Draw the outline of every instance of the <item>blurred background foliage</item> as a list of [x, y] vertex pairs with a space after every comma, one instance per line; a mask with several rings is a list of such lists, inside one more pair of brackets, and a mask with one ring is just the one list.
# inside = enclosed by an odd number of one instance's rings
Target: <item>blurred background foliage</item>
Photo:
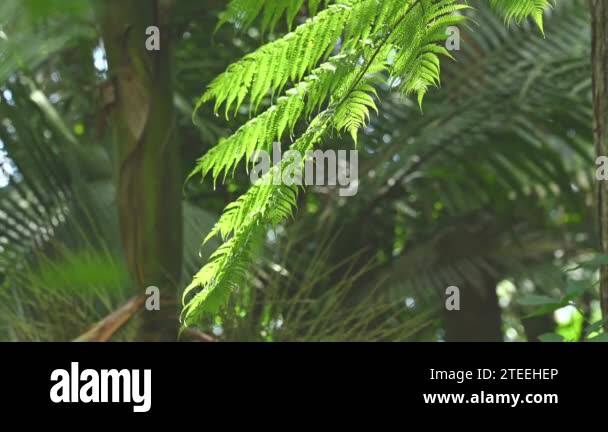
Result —
[[[593, 253], [595, 235], [591, 208], [593, 167], [589, 13], [584, 0], [563, 1], [546, 16], [544, 39], [533, 25], [507, 26], [480, 1], [471, 1], [473, 21], [461, 30], [461, 43], [454, 62], [444, 62], [441, 88], [428, 94], [422, 113], [415, 101], [391, 94], [388, 82], [380, 98], [381, 110], [359, 142], [359, 188], [356, 197], [342, 198], [331, 188], [313, 187], [302, 198], [294, 221], [270, 231], [245, 284], [221, 313], [201, 323], [199, 330], [217, 340], [274, 341], [408, 340], [421, 341], [464, 340], [602, 340], [597, 289], [597, 266], [606, 260]], [[0, 340], [72, 340], [134, 295], [120, 243], [107, 100], [109, 73], [94, 3], [84, 0], [5, 0], [0, 3]], [[171, 31], [174, 66], [174, 102], [177, 110], [184, 181], [197, 158], [249, 117], [246, 109], [231, 123], [204, 107], [191, 119], [194, 103], [206, 85], [231, 62], [288, 29], [281, 21], [273, 32], [262, 35], [259, 22], [242, 31], [226, 24], [213, 33], [225, 5], [224, 1], [175, 1]], [[184, 281], [188, 281], [217, 245], [199, 246], [224, 206], [250, 187], [244, 171], [227, 184], [184, 182]], [[448, 313], [443, 305], [447, 286], [460, 287], [463, 311]], [[134, 340], [137, 315], [112, 340]], [[325, 144], [349, 149], [351, 140]], [[295, 21], [307, 19], [304, 7]]]

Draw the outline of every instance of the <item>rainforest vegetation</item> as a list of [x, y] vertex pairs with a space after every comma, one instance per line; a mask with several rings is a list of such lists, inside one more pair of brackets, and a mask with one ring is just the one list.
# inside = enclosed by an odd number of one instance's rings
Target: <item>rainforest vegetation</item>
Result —
[[[608, 341], [608, 172], [601, 162], [608, 156], [608, 6], [601, 0], [3, 0], [0, 4], [0, 341]], [[286, 182], [310, 172], [306, 161], [325, 158], [330, 173], [332, 151], [352, 154], [348, 180], [357, 183], [344, 194], [345, 177], [323, 181]], [[282, 153], [292, 157], [274, 158], [256, 182], [251, 179], [261, 155]]]

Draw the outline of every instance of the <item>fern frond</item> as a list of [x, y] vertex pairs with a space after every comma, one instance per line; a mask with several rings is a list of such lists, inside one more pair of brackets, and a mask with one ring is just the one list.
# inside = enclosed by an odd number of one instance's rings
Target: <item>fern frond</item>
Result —
[[[403, 91], [407, 94], [416, 92], [420, 103], [429, 86], [439, 84], [439, 54], [450, 56], [446, 49], [436, 43], [445, 40], [447, 26], [461, 22], [465, 17], [455, 14], [467, 6], [455, 4], [453, 0], [443, 0], [437, 4], [426, 0], [427, 7], [409, 9], [417, 2], [405, 6], [395, 2], [382, 3], [382, 7], [378, 8], [377, 0], [363, 0], [354, 7], [350, 16], [350, 22], [359, 23], [363, 16], [368, 20], [366, 25], [347, 26], [345, 33], [358, 42], [370, 30], [377, 39], [385, 38], [388, 28], [393, 44], [386, 40], [376, 50], [372, 64], [368, 65], [368, 74], [383, 72], [386, 68], [386, 62], [393, 52], [398, 52], [390, 71], [392, 75], [401, 79]], [[248, 160], [258, 150], [269, 151], [274, 141], [280, 141], [288, 130], [291, 135], [299, 119], [303, 116], [309, 116], [315, 108], [320, 108], [327, 100], [330, 93], [339, 99], [357, 76], [344, 72], [356, 68], [362, 51], [369, 57], [374, 48], [373, 44], [361, 43], [354, 45], [351, 39], [349, 54], [341, 54], [333, 57], [319, 67], [263, 113], [249, 121], [231, 136], [223, 140], [199, 160], [191, 176], [201, 173], [203, 177], [211, 173], [215, 182], [222, 173], [226, 177], [244, 157]], [[342, 118], [336, 124], [338, 131], [347, 130], [356, 142], [357, 131], [365, 124], [365, 118], [369, 116], [368, 108], [377, 109], [370, 99], [367, 104], [359, 104], [342, 106], [339, 114]], [[368, 91], [351, 94], [352, 101], [363, 98]], [[271, 74], [267, 72], [265, 82], [256, 87], [263, 88], [269, 82]], [[406, 10], [406, 19], [398, 21]], [[225, 84], [226, 92], [233, 88]], [[260, 95], [256, 89], [253, 95]]]
[[[469, 7], [465, 5], [456, 4], [452, 1], [448, 0], [432, 4], [423, 3], [423, 7], [415, 9], [406, 17], [405, 21], [393, 38], [393, 43], [401, 47], [400, 51], [397, 56], [391, 69], [391, 75], [400, 79], [402, 92], [407, 94], [416, 93], [420, 107], [429, 87], [439, 85], [440, 79], [440, 64], [439, 55], [453, 58], [444, 46], [437, 43], [444, 41], [447, 37], [447, 28], [461, 22], [467, 18], [457, 13]], [[408, 34], [405, 29], [416, 29], [413, 34]]]
[[[439, 84], [440, 56], [450, 56], [441, 42], [447, 38], [447, 27], [461, 22], [466, 18], [459, 12], [468, 7], [453, 0], [410, 0], [406, 2], [369, 0], [350, 0], [331, 6], [287, 36], [263, 47], [234, 65], [214, 81], [199, 103], [215, 99], [216, 110], [225, 103], [227, 113], [234, 108], [238, 109], [248, 94], [255, 110], [267, 93], [281, 91], [288, 81], [301, 81], [264, 113], [251, 120], [200, 160], [195, 172], [212, 173], [214, 178], [233, 169], [244, 156], [250, 157], [256, 150], [269, 148], [274, 140], [280, 141], [286, 132], [294, 133], [297, 122], [325, 104], [325, 109], [312, 120], [306, 132], [289, 147], [303, 155], [318, 143], [328, 131], [348, 132], [356, 142], [358, 132], [368, 121], [371, 110], [376, 110], [375, 80], [379, 74], [400, 82], [401, 89], [405, 94], [416, 93], [420, 104], [429, 87]], [[294, 211], [298, 188], [273, 181], [284, 172], [283, 160], [240, 198], [228, 206], [207, 239], [218, 235], [226, 242], [199, 273], [184, 294], [184, 325], [193, 324], [203, 313], [215, 310], [232, 290], [236, 289], [245, 275], [255, 238], [262, 238], [268, 227], [277, 225], [289, 217]], [[342, 36], [340, 62], [329, 61], [302, 80], [322, 58], [326, 58]], [[510, 7], [503, 9], [514, 20], [526, 14], [534, 16], [536, 9], [520, 9]], [[327, 19], [333, 28], [318, 30]], [[521, 0], [510, 5], [519, 5], [530, 2]], [[342, 71], [337, 64], [347, 65]]]
[[532, 18], [542, 32], [544, 33], [543, 22], [543, 15], [546, 9], [550, 7], [552, 3], [551, 0], [490, 0], [490, 5], [500, 13], [505, 19], [508, 24], [514, 21], [518, 23], [530, 17]]
[[[182, 313], [182, 320], [185, 326], [196, 323], [204, 313], [214, 312], [222, 305], [229, 294], [237, 288], [244, 277], [253, 252], [260, 243], [268, 227], [277, 225], [291, 215], [295, 207], [298, 190], [296, 185], [286, 185], [281, 181], [274, 180], [281, 177], [287, 163], [284, 159], [280, 164], [276, 165], [267, 173], [245, 194], [234, 203], [229, 204], [207, 239], [219, 233], [226, 241], [211, 257], [208, 263], [199, 271], [183, 294], [184, 309]], [[328, 129], [327, 113], [323, 112], [314, 119], [305, 134], [295, 142], [290, 149], [301, 154], [303, 164], [305, 154], [319, 141]]]
[[378, 112], [374, 97], [378, 97], [376, 89], [366, 81], [362, 80], [352, 91], [336, 111], [334, 122], [334, 126], [339, 132], [344, 131], [348, 132], [356, 145], [358, 131], [365, 126], [370, 117], [370, 109]]
[[[241, 0], [231, 0], [225, 11], [221, 13], [218, 27], [230, 23], [240, 29], [249, 27], [258, 17], [262, 16], [261, 30], [263, 34], [267, 31], [274, 31], [281, 17], [285, 16], [287, 24], [291, 28], [298, 13], [305, 4], [305, 0], [267, 0], [263, 1]], [[329, 0], [308, 0], [306, 3], [309, 16], [315, 16], [322, 2], [327, 4]]]
[[[288, 82], [298, 82], [321, 61], [326, 59], [342, 39], [341, 53], [347, 53], [362, 43], [383, 37], [384, 33], [391, 32], [391, 20], [401, 12], [417, 4], [419, 0], [404, 2], [382, 2], [378, 0], [340, 0], [335, 4], [331, 5], [296, 28], [296, 30], [273, 42], [265, 45], [232, 65], [212, 82], [197, 103], [195, 111], [204, 103], [214, 100], [216, 113], [224, 105], [225, 117], [238, 110], [248, 97], [253, 111], [256, 112], [263, 100], [270, 94], [280, 93]], [[454, 0], [447, 0], [449, 4]]]
[[299, 82], [307, 72], [314, 68], [321, 59], [327, 58], [338, 41], [352, 7], [342, 4], [331, 6], [301, 25], [293, 32], [271, 43], [267, 44], [233, 64], [213, 81], [197, 103], [196, 109], [208, 101], [215, 100], [215, 109], [216, 113], [223, 104], [227, 118], [232, 111], [236, 112], [248, 96], [251, 105], [255, 111], [269, 92], [275, 93], [280, 92], [289, 81]]
[[303, 117], [308, 118], [314, 110], [319, 109], [329, 98], [335, 85], [341, 82], [344, 75], [352, 69], [353, 58], [343, 55], [338, 55], [331, 58], [313, 71], [301, 82], [287, 92], [285, 96], [278, 98], [276, 103], [265, 111], [242, 126], [232, 135], [222, 140], [199, 160], [196, 167], [190, 176], [201, 174], [203, 178], [211, 173], [214, 181], [223, 173], [224, 177], [244, 158], [249, 161], [252, 155], [259, 150], [270, 151], [273, 142], [282, 140], [286, 134], [293, 135], [296, 124]]
[[[195, 276], [192, 282], [184, 292], [184, 307], [182, 311], [182, 321], [185, 327], [197, 323], [205, 313], [214, 313], [225, 303], [230, 293], [238, 288], [246, 273], [246, 266], [251, 260], [253, 253], [263, 237], [264, 226], [256, 224], [242, 228], [237, 234], [220, 246], [209, 259], [207, 263]], [[195, 290], [199, 290], [194, 296], [186, 301], [187, 297]]]
[[[376, 110], [372, 81], [375, 74], [385, 70], [388, 59], [393, 49], [399, 51], [400, 47], [390, 42], [396, 39], [394, 35], [407, 33], [399, 30], [409, 15], [414, 16], [409, 32], [422, 27], [416, 45], [409, 45], [410, 55], [416, 60], [411, 65], [430, 63], [437, 65], [438, 61], [431, 60], [438, 50], [429, 48], [439, 25], [447, 26], [452, 21], [440, 19], [449, 12], [448, 8], [454, 5], [454, 0], [443, 0], [436, 2], [429, 0], [414, 0], [401, 8], [402, 14], [396, 17], [386, 15], [387, 8], [380, 8], [376, 25], [381, 26], [373, 39], [354, 54], [355, 61], [347, 74], [340, 79], [332, 89], [332, 97], [327, 109], [315, 117], [306, 131], [290, 148], [305, 156], [328, 130], [348, 131], [355, 140], [359, 129], [365, 125], [370, 109]], [[246, 264], [250, 259], [252, 238], [262, 235], [265, 228], [279, 223], [291, 215], [296, 201], [297, 187], [284, 185], [280, 180], [274, 184], [274, 178], [282, 175], [284, 160], [273, 168], [243, 196], [227, 207], [207, 239], [218, 234], [225, 240], [224, 244], [196, 276], [184, 294], [184, 324], [188, 325], [196, 321], [202, 313], [213, 311], [231, 291], [237, 287], [245, 272]], [[206, 173], [217, 164], [220, 168], [214, 172], [214, 176], [233, 167], [240, 157], [232, 155], [226, 150], [231, 147], [223, 142], [217, 151], [219, 156], [210, 158], [211, 162], [201, 169]], [[277, 135], [276, 124], [267, 120], [280, 118], [270, 110], [258, 117], [263, 117], [259, 130], [255, 119], [245, 126], [244, 131], [261, 134], [271, 140]], [[353, 27], [349, 30], [351, 37], [356, 38], [366, 34], [372, 25]], [[237, 138], [232, 142], [239, 147], [234, 149], [241, 155], [248, 152], [246, 143]], [[430, 81], [439, 72], [437, 66], [429, 71], [416, 74]], [[410, 73], [407, 64], [396, 70], [402, 73]], [[249, 137], [255, 147], [259, 141], [260, 135]], [[417, 5], [423, 13], [411, 14]], [[297, 110], [300, 115], [304, 109], [300, 102]], [[295, 124], [288, 119], [284, 127]], [[368, 0], [363, 0], [359, 5], [367, 5]], [[370, 9], [364, 9], [369, 19]], [[189, 300], [190, 295], [197, 290], [196, 294]]]

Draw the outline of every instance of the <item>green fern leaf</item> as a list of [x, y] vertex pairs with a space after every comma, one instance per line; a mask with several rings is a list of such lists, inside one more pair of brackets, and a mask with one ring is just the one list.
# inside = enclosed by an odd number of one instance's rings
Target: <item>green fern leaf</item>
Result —
[[370, 109], [377, 112], [378, 110], [375, 102], [373, 96], [378, 96], [376, 90], [373, 86], [362, 80], [362, 81], [348, 96], [342, 105], [337, 109], [334, 120], [334, 127], [339, 131], [347, 131], [351, 136], [356, 145], [358, 131], [365, 126], [370, 117]]
[[522, 22], [526, 18], [531, 17], [544, 34], [543, 21], [543, 17], [545, 10], [551, 6], [551, 0], [490, 0], [490, 5], [502, 15], [503, 15], [508, 24], [514, 21], [518, 23]]
[[290, 80], [296, 82], [301, 80], [306, 73], [316, 66], [319, 61], [327, 57], [338, 41], [352, 8], [342, 4], [331, 6], [300, 26], [293, 32], [271, 43], [267, 44], [233, 64], [213, 81], [197, 103], [196, 110], [204, 103], [215, 100], [215, 112], [224, 104], [226, 118], [231, 111], [237, 112], [248, 94], [252, 106], [255, 112], [267, 94], [279, 92]]
[[[260, 243], [267, 228], [276, 225], [290, 216], [295, 207], [298, 190], [295, 185], [286, 185], [274, 180], [283, 173], [285, 160], [273, 168], [245, 194], [235, 202], [229, 205], [208, 237], [218, 234], [227, 241], [211, 256], [208, 262], [195, 276], [183, 295], [184, 308], [182, 312], [182, 320], [185, 327], [197, 322], [203, 314], [215, 312], [223, 304], [230, 293], [238, 288], [245, 276], [247, 267], [256, 248]], [[308, 128], [307, 132], [291, 146], [291, 150], [298, 151], [303, 157], [322, 137], [327, 130], [326, 112], [318, 115]]]
[[190, 177], [199, 174], [204, 177], [211, 174], [215, 182], [223, 173], [224, 178], [231, 172], [244, 157], [249, 162], [256, 151], [262, 150], [270, 151], [274, 142], [280, 142], [286, 134], [293, 135], [295, 127], [299, 120], [309, 117], [314, 110], [320, 108], [328, 99], [334, 88], [353, 67], [353, 56], [338, 55], [333, 57], [316, 69], [312, 73], [283, 96], [278, 99], [276, 103], [264, 112], [251, 120], [241, 127], [231, 136], [222, 140], [198, 161], [197, 165]]
[[[286, 36], [262, 47], [235, 64], [213, 81], [198, 104], [214, 100], [216, 112], [223, 104], [227, 113], [240, 107], [248, 97], [254, 112], [270, 93], [280, 93], [289, 81], [298, 83], [267, 110], [252, 119], [219, 144], [200, 160], [194, 173], [211, 174], [214, 179], [235, 169], [240, 160], [283, 139], [286, 134], [293, 135], [299, 122], [303, 123], [316, 109], [324, 109], [313, 118], [306, 130], [289, 148], [302, 154], [302, 164], [307, 151], [313, 149], [330, 130], [350, 134], [356, 143], [358, 131], [366, 125], [372, 111], [377, 111], [375, 85], [380, 76], [399, 82], [404, 94], [416, 93], [420, 105], [429, 88], [440, 84], [440, 56], [452, 57], [442, 43], [447, 37], [447, 28], [466, 19], [460, 12], [469, 7], [454, 0], [350, 0], [331, 5]], [[275, 226], [290, 217], [295, 208], [298, 188], [273, 181], [283, 174], [286, 162], [282, 160], [235, 202], [228, 205], [207, 239], [219, 235], [225, 242], [195, 277], [184, 293], [183, 321], [186, 326], [197, 322], [201, 314], [215, 311], [244, 280], [253, 251], [269, 227]], [[491, 4], [510, 21], [532, 17], [542, 29], [542, 13], [549, 4], [548, 0], [490, 0]], [[264, 26], [273, 26], [282, 14], [293, 15], [295, 9], [282, 9], [279, 1], [266, 2], [271, 13], [252, 6], [248, 14], [264, 14]], [[341, 53], [317, 67], [334, 50], [339, 39]], [[309, 2], [309, 9], [315, 11], [320, 2]], [[304, 3], [295, 1], [290, 3], [299, 7]]]

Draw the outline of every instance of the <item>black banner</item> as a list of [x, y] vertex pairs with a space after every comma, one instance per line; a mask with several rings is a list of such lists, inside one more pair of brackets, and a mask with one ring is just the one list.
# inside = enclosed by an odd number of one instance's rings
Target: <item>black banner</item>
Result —
[[421, 343], [396, 344], [234, 344], [212, 343], [150, 344], [111, 344], [41, 343], [37, 344], [0, 344], [3, 365], [2, 392], [7, 415], [18, 414], [22, 408], [42, 414], [47, 418], [80, 416], [128, 416], [137, 419], [156, 419], [181, 413], [185, 415], [210, 415], [228, 409], [240, 415], [279, 410], [284, 414], [320, 413], [342, 406], [361, 415], [419, 410], [505, 410], [514, 413], [581, 408], [587, 410], [602, 406], [603, 398], [592, 395], [604, 393], [608, 380], [602, 365], [608, 351], [608, 344], [440, 344]]

